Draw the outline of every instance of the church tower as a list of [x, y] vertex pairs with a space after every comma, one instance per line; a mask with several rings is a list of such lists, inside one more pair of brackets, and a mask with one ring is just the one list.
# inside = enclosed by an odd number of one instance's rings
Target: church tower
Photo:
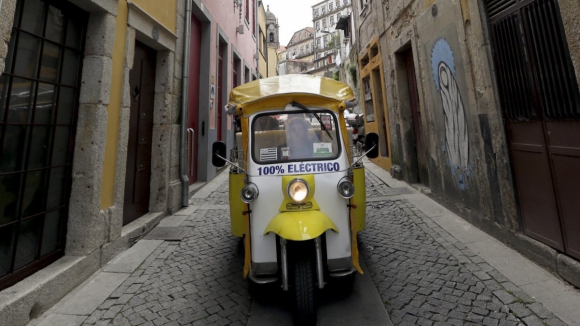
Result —
[[279, 26], [278, 21], [276, 17], [269, 9], [269, 5], [268, 4], [266, 15], [266, 30], [267, 46], [277, 49], [280, 47], [279, 38]]

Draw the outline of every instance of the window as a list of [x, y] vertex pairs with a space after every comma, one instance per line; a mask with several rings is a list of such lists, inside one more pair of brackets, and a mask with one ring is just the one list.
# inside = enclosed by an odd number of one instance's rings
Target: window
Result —
[[334, 25], [334, 16], [330, 16], [330, 24], [331, 26]]
[[327, 41], [327, 36], [325, 36], [327, 35], [323, 36], [323, 45], [326, 46], [328, 42]]
[[320, 30], [320, 21], [317, 21], [316, 24], [316, 30]]
[[1, 132], [0, 155], [0, 290], [11, 285], [63, 256], [69, 204], [75, 134], [77, 128], [78, 96], [80, 85], [85, 35], [88, 16], [68, 2], [50, 3], [38, 0], [32, 1], [28, 0], [24, 6], [17, 6], [4, 72], [0, 72], [0, 128]]
[[300, 53], [301, 55], [304, 54], [304, 47], [300, 47]]
[[240, 82], [238, 78], [238, 69], [240, 69], [241, 61], [234, 53], [234, 61], [232, 67], [232, 87], [234, 88], [238, 86]]
[[249, 21], [249, 13], [250, 11], [249, 0], [246, 0], [245, 13], [245, 18], [248, 23]]
[[[359, 0], [360, 8], [361, 13], [365, 8], [368, 2], [368, 0]], [[345, 0], [345, 5], [346, 5], [348, 0]]]
[[341, 17], [341, 15], [339, 12], [336, 16], [337, 24], [340, 19]]
[[373, 122], [375, 121], [374, 116], [374, 112], [372, 100], [372, 94], [370, 82], [370, 78], [366, 77], [363, 81], [364, 104], [366, 120], [368, 122]]
[[275, 42], [274, 38], [274, 34], [272, 31], [269, 36], [270, 36], [270, 42]]
[[314, 16], [317, 17], [319, 15], [319, 11], [320, 10], [316, 9], [314, 11]]
[[309, 46], [307, 43], [306, 48], [306, 52], [308, 53], [310, 49], [309, 50]]
[[321, 40], [320, 38], [317, 38], [316, 42], [317, 48], [320, 48]]
[[[251, 140], [253, 161], [259, 164], [268, 164], [282, 162], [319, 160], [333, 160], [341, 155], [341, 145], [339, 140], [337, 119], [335, 113], [329, 110], [312, 110], [319, 115], [328, 119], [329, 124], [326, 129], [322, 129], [318, 121], [302, 111], [295, 111], [291, 113], [274, 115], [260, 114], [251, 123], [252, 127]], [[276, 172], [271, 169], [268, 173], [268, 167], [258, 168], [258, 173], [265, 175]], [[311, 164], [313, 169], [321, 165]], [[306, 169], [310, 168], [309, 164], [305, 163]], [[307, 172], [317, 172], [313, 170]]]
[[326, 12], [326, 7], [322, 7], [322, 14], [325, 14]]
[[327, 22], [326, 18], [322, 21], [323, 29], [327, 28]]
[[333, 3], [329, 3], [329, 12], [333, 10]]
[[262, 42], [260, 50], [262, 54], [263, 54], [267, 53], [266, 46], [267, 42], [266, 41], [266, 37], [265, 35], [261, 33], [262, 37], [261, 44]]
[[336, 0], [336, 8], [339, 8], [340, 6], [340, 0]]
[[349, 3], [349, 1], [348, 0], [344, 0], [344, 4], [346, 7]]

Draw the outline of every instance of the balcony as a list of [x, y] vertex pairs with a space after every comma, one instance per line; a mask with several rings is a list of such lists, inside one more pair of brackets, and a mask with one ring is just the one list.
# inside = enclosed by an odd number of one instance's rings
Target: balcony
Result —
[[294, 58], [295, 59], [300, 59], [314, 54], [314, 51], [310, 50], [309, 51], [299, 52], [297, 52], [295, 56], [293, 54]]

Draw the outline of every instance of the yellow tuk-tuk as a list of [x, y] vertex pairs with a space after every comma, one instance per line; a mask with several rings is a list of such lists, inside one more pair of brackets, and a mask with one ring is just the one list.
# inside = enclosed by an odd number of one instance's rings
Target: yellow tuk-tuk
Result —
[[231, 228], [233, 236], [244, 237], [245, 257], [243, 276], [258, 284], [280, 282], [282, 290], [290, 292], [294, 298], [294, 318], [297, 325], [316, 324], [316, 293], [324, 288], [329, 278], [352, 277], [356, 271], [362, 273], [358, 260], [357, 233], [365, 228], [366, 203], [364, 167], [360, 162], [364, 154], [372, 159], [378, 155], [378, 135], [367, 134], [365, 145], [367, 152], [355, 159], [343, 111], [357, 104], [351, 89], [345, 84], [331, 79], [308, 75], [285, 75], [250, 82], [232, 89], [226, 110], [241, 127], [230, 155], [226, 159], [226, 144], [215, 142], [212, 148], [214, 166], [221, 167], [227, 163], [231, 165], [229, 177], [229, 192]]

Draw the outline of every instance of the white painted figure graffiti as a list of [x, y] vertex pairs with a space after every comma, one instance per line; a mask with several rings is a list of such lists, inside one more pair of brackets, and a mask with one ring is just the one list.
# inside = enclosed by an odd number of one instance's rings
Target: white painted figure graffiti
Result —
[[439, 62], [440, 94], [445, 116], [446, 146], [449, 163], [452, 168], [466, 168], [468, 165], [468, 139], [467, 122], [465, 117], [465, 113], [462, 100], [457, 85], [456, 81], [450, 69], [445, 62]]
[[445, 143], [443, 150], [446, 154], [451, 171], [454, 178], [462, 190], [466, 188], [466, 177], [470, 175], [469, 162], [469, 141], [468, 128], [464, 105], [461, 96], [455, 76], [455, 64], [452, 50], [449, 44], [444, 38], [440, 38], [435, 43], [432, 50], [431, 62], [436, 86], [441, 98], [445, 121]]

